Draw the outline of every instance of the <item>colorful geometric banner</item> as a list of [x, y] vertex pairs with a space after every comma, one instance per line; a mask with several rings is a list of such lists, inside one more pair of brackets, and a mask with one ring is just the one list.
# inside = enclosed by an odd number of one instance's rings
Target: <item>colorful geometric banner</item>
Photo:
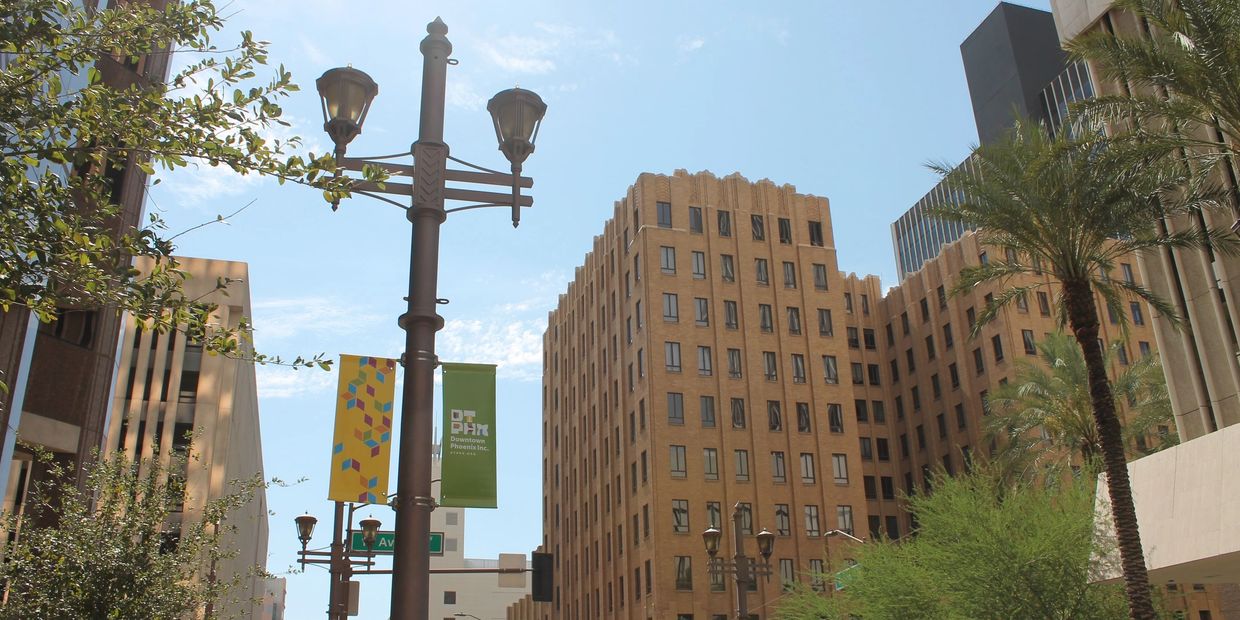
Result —
[[341, 355], [328, 499], [341, 502], [386, 503], [393, 422], [393, 407], [396, 360], [383, 358]]
[[450, 507], [497, 508], [495, 409], [495, 365], [443, 363], [443, 444], [441, 462], [440, 505]]

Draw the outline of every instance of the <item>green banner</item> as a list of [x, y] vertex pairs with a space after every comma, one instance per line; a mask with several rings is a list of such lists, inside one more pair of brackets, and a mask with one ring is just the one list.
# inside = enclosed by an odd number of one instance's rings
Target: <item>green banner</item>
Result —
[[443, 441], [441, 462], [440, 505], [450, 507], [497, 508], [495, 412], [495, 365], [475, 364], [443, 363]]

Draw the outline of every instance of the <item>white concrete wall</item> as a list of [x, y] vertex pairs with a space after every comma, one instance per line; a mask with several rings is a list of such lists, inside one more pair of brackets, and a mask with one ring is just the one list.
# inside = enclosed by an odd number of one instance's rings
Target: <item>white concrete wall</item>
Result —
[[[1240, 579], [1240, 491], [1236, 476], [1240, 469], [1240, 425], [1234, 425], [1189, 441], [1174, 448], [1153, 454], [1130, 463], [1129, 470], [1141, 537], [1152, 583], [1238, 583]], [[1097, 509], [1105, 528], [1110, 526], [1109, 499], [1105, 491], [1105, 477], [1100, 477]], [[1112, 579], [1120, 577], [1117, 568], [1105, 576]]]

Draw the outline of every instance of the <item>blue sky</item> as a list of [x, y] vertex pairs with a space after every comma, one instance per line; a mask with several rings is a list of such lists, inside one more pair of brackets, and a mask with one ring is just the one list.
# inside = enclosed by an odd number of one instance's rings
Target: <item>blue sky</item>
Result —
[[[549, 105], [536, 152], [526, 164], [536, 202], [514, 231], [503, 208], [453, 214], [442, 230], [439, 289], [446, 324], [437, 348], [443, 361], [498, 363], [500, 509], [467, 511], [467, 556], [493, 558], [500, 552], [529, 552], [540, 542], [540, 337], [551, 309], [618, 200], [640, 172], [707, 171], [795, 185], [799, 191], [830, 198], [840, 268], [879, 276], [887, 287], [895, 278], [889, 224], [936, 183], [926, 161], [959, 161], [977, 140], [958, 45], [997, 3], [993, 0], [857, 2], [578, 2], [235, 0], [223, 9], [233, 15], [215, 42], [225, 48], [242, 28], [271, 43], [271, 61], [287, 65], [304, 90], [285, 102], [286, 118], [316, 153], [329, 149], [313, 82], [327, 68], [349, 64], [368, 72], [381, 87], [362, 135], [351, 144], [350, 155], [379, 155], [405, 150], [416, 137], [421, 61], [417, 47], [430, 20], [442, 16], [460, 64], [450, 68], [445, 136], [454, 156], [488, 167], [505, 167], [484, 105], [493, 93], [516, 84], [540, 93]], [[168, 173], [151, 191], [148, 209], [160, 212], [174, 233], [253, 203], [225, 225], [211, 225], [179, 238], [179, 254], [249, 262], [257, 347], [270, 354], [349, 353], [398, 357], [404, 337], [396, 325], [407, 283], [409, 231], [402, 211], [360, 196], [333, 213], [315, 192], [204, 167]], [[295, 560], [294, 516], [308, 510], [323, 523], [316, 544], [325, 543], [331, 514], [326, 495], [335, 373], [267, 367], [258, 370], [266, 474], [303, 483], [268, 491], [272, 515], [268, 570], [283, 575]], [[314, 569], [289, 576], [289, 618], [317, 617], [326, 603], [326, 574]], [[389, 595], [385, 578], [362, 578], [361, 619], [386, 619]], [[384, 507], [373, 514], [390, 526], [393, 514]], [[1023, 2], [1047, 10], [1046, 0]]]

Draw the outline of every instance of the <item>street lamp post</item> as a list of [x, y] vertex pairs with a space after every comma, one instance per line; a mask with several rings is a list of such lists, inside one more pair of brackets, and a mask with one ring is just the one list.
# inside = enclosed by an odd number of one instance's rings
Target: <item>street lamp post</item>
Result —
[[764, 529], [756, 535], [759, 551], [762, 561], [746, 556], [744, 549], [744, 539], [742, 531], [743, 517], [741, 502], [734, 506], [732, 518], [734, 553], [731, 562], [717, 556], [722, 532], [714, 527], [709, 528], [701, 534], [709, 556], [708, 571], [712, 574], [733, 574], [735, 579], [736, 593], [736, 620], [748, 620], [748, 588], [750, 583], [755, 583], [758, 576], [769, 578], [771, 571], [769, 559], [773, 551], [775, 535]]
[[[411, 177], [411, 183], [355, 181], [350, 190], [404, 207], [412, 228], [407, 310], [398, 321], [407, 334], [402, 362], [406, 370], [403, 390], [396, 498], [392, 502], [396, 515], [391, 612], [391, 620], [426, 620], [429, 610], [429, 544], [430, 514], [437, 504], [431, 494], [431, 454], [427, 448], [433, 440], [433, 371], [438, 362], [435, 352], [435, 335], [445, 322], [437, 312], [437, 281], [440, 226], [450, 211], [492, 206], [511, 207], [513, 227], [519, 224], [520, 208], [533, 202], [519, 191], [533, 185], [530, 179], [520, 176], [521, 165], [532, 150], [546, 106], [535, 93], [517, 88], [500, 92], [488, 104], [501, 150], [511, 165], [511, 175], [491, 170], [451, 157], [443, 136], [447, 65], [453, 47], [446, 36], [449, 28], [438, 18], [429, 24], [419, 49], [424, 57], [418, 138], [407, 155], [413, 155], [414, 166], [343, 157], [348, 143], [359, 133], [378, 86], [365, 73], [351, 68], [331, 69], [316, 81], [323, 104], [325, 128], [335, 144], [337, 165], [344, 170], [362, 171], [377, 168], [390, 175]], [[508, 186], [510, 194], [446, 187], [446, 181]], [[396, 194], [410, 197], [409, 207], [378, 194]], [[446, 200], [458, 200], [475, 204], [445, 210]], [[447, 167], [448, 159], [465, 165], [475, 170], [452, 170]]]
[[[362, 504], [348, 504], [347, 526], [345, 524], [345, 502], [335, 502], [333, 525], [333, 537], [328, 552], [307, 550], [307, 546], [312, 537], [318, 519], [306, 513], [294, 519], [302, 549], [298, 553], [298, 562], [304, 566], [308, 564], [327, 565], [330, 574], [328, 620], [347, 620], [349, 613], [349, 583], [355, 573], [370, 574], [369, 567], [373, 565], [373, 548], [381, 522], [373, 518], [362, 519], [359, 523], [363, 541], [368, 549], [363, 559], [357, 561], [349, 547], [349, 538], [353, 532], [353, 514]], [[354, 571], [355, 564], [367, 567], [361, 571]]]

